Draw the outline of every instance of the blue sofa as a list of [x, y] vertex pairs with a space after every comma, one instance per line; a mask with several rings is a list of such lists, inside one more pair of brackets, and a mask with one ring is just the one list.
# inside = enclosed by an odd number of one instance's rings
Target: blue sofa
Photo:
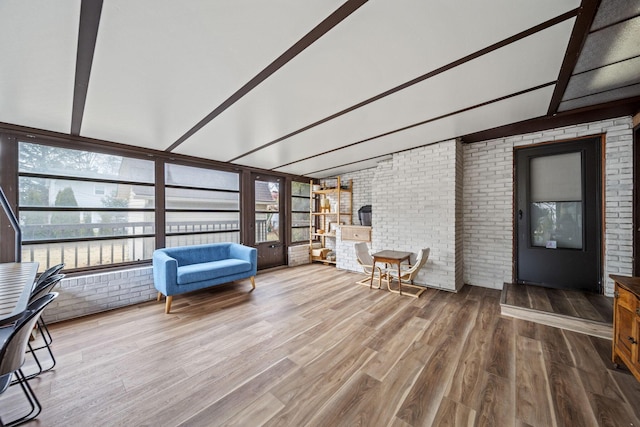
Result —
[[257, 249], [235, 243], [214, 243], [209, 244], [156, 249], [153, 254], [153, 266], [154, 284], [158, 292], [158, 302], [164, 294], [166, 298], [165, 313], [169, 313], [174, 295], [205, 288], [245, 278], [251, 278], [252, 290], [256, 288], [254, 277], [257, 271]]

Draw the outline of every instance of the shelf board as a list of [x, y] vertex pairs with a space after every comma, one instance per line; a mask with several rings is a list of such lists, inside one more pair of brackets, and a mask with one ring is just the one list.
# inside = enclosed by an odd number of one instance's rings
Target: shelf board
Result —
[[312, 233], [312, 236], [323, 237], [331, 237], [335, 238], [336, 236], [336, 234], [334, 233]]
[[[312, 212], [311, 215], [319, 216], [324, 215], [336, 215], [339, 213], [335, 212]], [[349, 216], [353, 215], [350, 213], [352, 212], [340, 212], [340, 215]]]
[[336, 261], [331, 261], [324, 259], [316, 258], [312, 257], [312, 262], [318, 262], [326, 264], [336, 264]]

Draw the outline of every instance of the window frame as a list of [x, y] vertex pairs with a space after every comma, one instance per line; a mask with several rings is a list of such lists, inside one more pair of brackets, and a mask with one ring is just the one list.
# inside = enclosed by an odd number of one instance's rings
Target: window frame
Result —
[[[289, 189], [291, 207], [290, 218], [288, 225], [289, 233], [289, 241], [290, 245], [308, 244], [309, 240], [309, 234], [303, 240], [294, 240], [294, 230], [306, 228], [309, 233], [309, 221], [310, 209], [303, 211], [294, 209], [295, 204], [292, 200], [297, 199], [307, 199], [310, 207], [311, 201], [311, 186], [310, 181], [303, 181], [299, 179], [291, 179]], [[306, 196], [294, 194], [293, 187], [294, 183], [304, 184], [309, 186], [309, 191]], [[306, 225], [294, 226], [294, 214], [306, 214], [307, 218]]]
[[[91, 178], [53, 173], [35, 172], [21, 172], [19, 164], [20, 143], [40, 145], [56, 149], [81, 151], [146, 161], [154, 162], [148, 158], [113, 151], [93, 150], [86, 147], [73, 147], [63, 144], [55, 144], [44, 140], [17, 137], [15, 141], [16, 147], [16, 203], [15, 210], [19, 217], [22, 212], [82, 213], [105, 212], [154, 213], [153, 229], [157, 227], [155, 216], [157, 202], [154, 202], [154, 206], [145, 208], [93, 207], [35, 206], [21, 206], [20, 201], [20, 178], [29, 178], [68, 181], [84, 183], [91, 183], [95, 188], [96, 184], [104, 184], [140, 186], [152, 188], [154, 195], [157, 182], [155, 174], [155, 165], [153, 165], [154, 175], [152, 182], [136, 181], [121, 179]], [[30, 256], [25, 257], [25, 248], [45, 245], [47, 249], [46, 259], [48, 263], [58, 263], [50, 260], [49, 245], [66, 244], [75, 244], [74, 253], [75, 265], [66, 267], [65, 272], [80, 272], [90, 270], [99, 270], [107, 268], [116, 268], [150, 262], [150, 258], [135, 259], [104, 264], [90, 265], [90, 261], [92, 257], [91, 249], [87, 250], [87, 257], [89, 265], [78, 267], [78, 249], [83, 242], [90, 246], [92, 242], [100, 242], [126, 240], [132, 242], [134, 246], [145, 239], [152, 239], [155, 250], [157, 230], [153, 232], [145, 232], [134, 234], [82, 237], [55, 238], [26, 240], [23, 233], [22, 247], [23, 255], [23, 261], [29, 261], [34, 258], [33, 250], [29, 251]], [[65, 249], [61, 249], [61, 262], [65, 261]], [[49, 265], [40, 265], [38, 270], [45, 270]], [[103, 249], [100, 245], [99, 253], [102, 260]], [[114, 255], [113, 244], [110, 251], [112, 259]]]
[[[164, 244], [163, 247], [166, 247], [168, 238], [179, 236], [193, 236], [212, 235], [233, 232], [237, 233], [237, 242], [241, 241], [242, 235], [242, 208], [241, 204], [242, 196], [241, 192], [242, 184], [242, 174], [235, 171], [225, 170], [213, 167], [208, 167], [201, 165], [186, 164], [181, 162], [165, 161], [163, 164], [163, 171], [166, 171], [168, 165], [173, 165], [187, 167], [197, 169], [205, 169], [218, 172], [231, 173], [237, 175], [237, 190], [226, 189], [217, 187], [210, 187], [174, 184], [166, 184], [166, 176], [163, 172], [162, 181], [164, 192], [163, 204], [164, 220], [162, 231]], [[183, 232], [167, 232], [167, 214], [176, 213], [236, 213], [238, 216], [236, 228], [232, 229]], [[170, 208], [166, 207], [167, 193], [167, 189], [174, 189], [187, 191], [192, 190], [204, 192], [234, 194], [238, 194], [238, 209], [200, 209], [192, 208], [188, 209]]]
[[[54, 147], [87, 151], [109, 155], [113, 155], [155, 161], [155, 248], [165, 247], [165, 206], [164, 169], [165, 163], [181, 164], [187, 166], [207, 168], [239, 174], [240, 210], [240, 243], [255, 246], [250, 240], [251, 224], [246, 221], [252, 216], [252, 205], [246, 200], [251, 182], [250, 177], [251, 173], [267, 173], [265, 170], [219, 161], [200, 158], [142, 147], [137, 147], [103, 140], [39, 129], [35, 129], [13, 124], [1, 123], [0, 128], [0, 162], [3, 166], [0, 170], [0, 183], [7, 198], [11, 209], [16, 213], [19, 205], [18, 150], [18, 141]], [[15, 262], [14, 231], [9, 225], [6, 217], [0, 216], [0, 262]], [[81, 274], [123, 270], [152, 264], [150, 259], [137, 261], [99, 265], [74, 269], [65, 269], [65, 273], [71, 276], [76, 276]], [[290, 231], [285, 233], [283, 243], [287, 248], [290, 244], [290, 236], [291, 215], [290, 208], [291, 198], [289, 194], [290, 185], [286, 185], [283, 199], [286, 209], [281, 225]], [[293, 180], [305, 182], [311, 178], [299, 175], [268, 171], [271, 175], [283, 178], [287, 183]]]

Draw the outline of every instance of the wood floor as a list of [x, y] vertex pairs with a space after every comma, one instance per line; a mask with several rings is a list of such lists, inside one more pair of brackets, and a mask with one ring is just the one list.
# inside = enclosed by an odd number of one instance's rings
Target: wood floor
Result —
[[608, 339], [612, 339], [613, 307], [613, 299], [607, 296], [585, 292], [545, 288], [538, 286], [505, 283], [502, 293], [501, 313], [519, 318], [592, 335]]
[[[175, 298], [171, 314], [165, 316], [162, 303], [149, 303], [51, 326], [58, 367], [31, 382], [45, 409], [33, 426], [359, 426], [640, 426], [640, 385], [626, 370], [613, 370], [610, 360], [611, 341], [500, 315], [500, 291], [467, 286], [458, 294], [428, 289], [418, 300], [356, 285], [359, 275], [316, 264], [258, 274], [253, 293], [248, 280]], [[12, 387], [0, 397], [0, 415], [5, 421], [18, 410], [19, 388]]]

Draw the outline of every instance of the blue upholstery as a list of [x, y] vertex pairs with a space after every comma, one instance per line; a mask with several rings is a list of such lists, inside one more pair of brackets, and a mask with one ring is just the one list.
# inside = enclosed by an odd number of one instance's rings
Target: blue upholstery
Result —
[[166, 310], [167, 314], [170, 310], [171, 296], [226, 283], [241, 279], [250, 278], [254, 287], [254, 277], [257, 271], [257, 249], [235, 243], [214, 243], [210, 244], [157, 249], [153, 254], [153, 266], [154, 284], [159, 293], [168, 297]]

